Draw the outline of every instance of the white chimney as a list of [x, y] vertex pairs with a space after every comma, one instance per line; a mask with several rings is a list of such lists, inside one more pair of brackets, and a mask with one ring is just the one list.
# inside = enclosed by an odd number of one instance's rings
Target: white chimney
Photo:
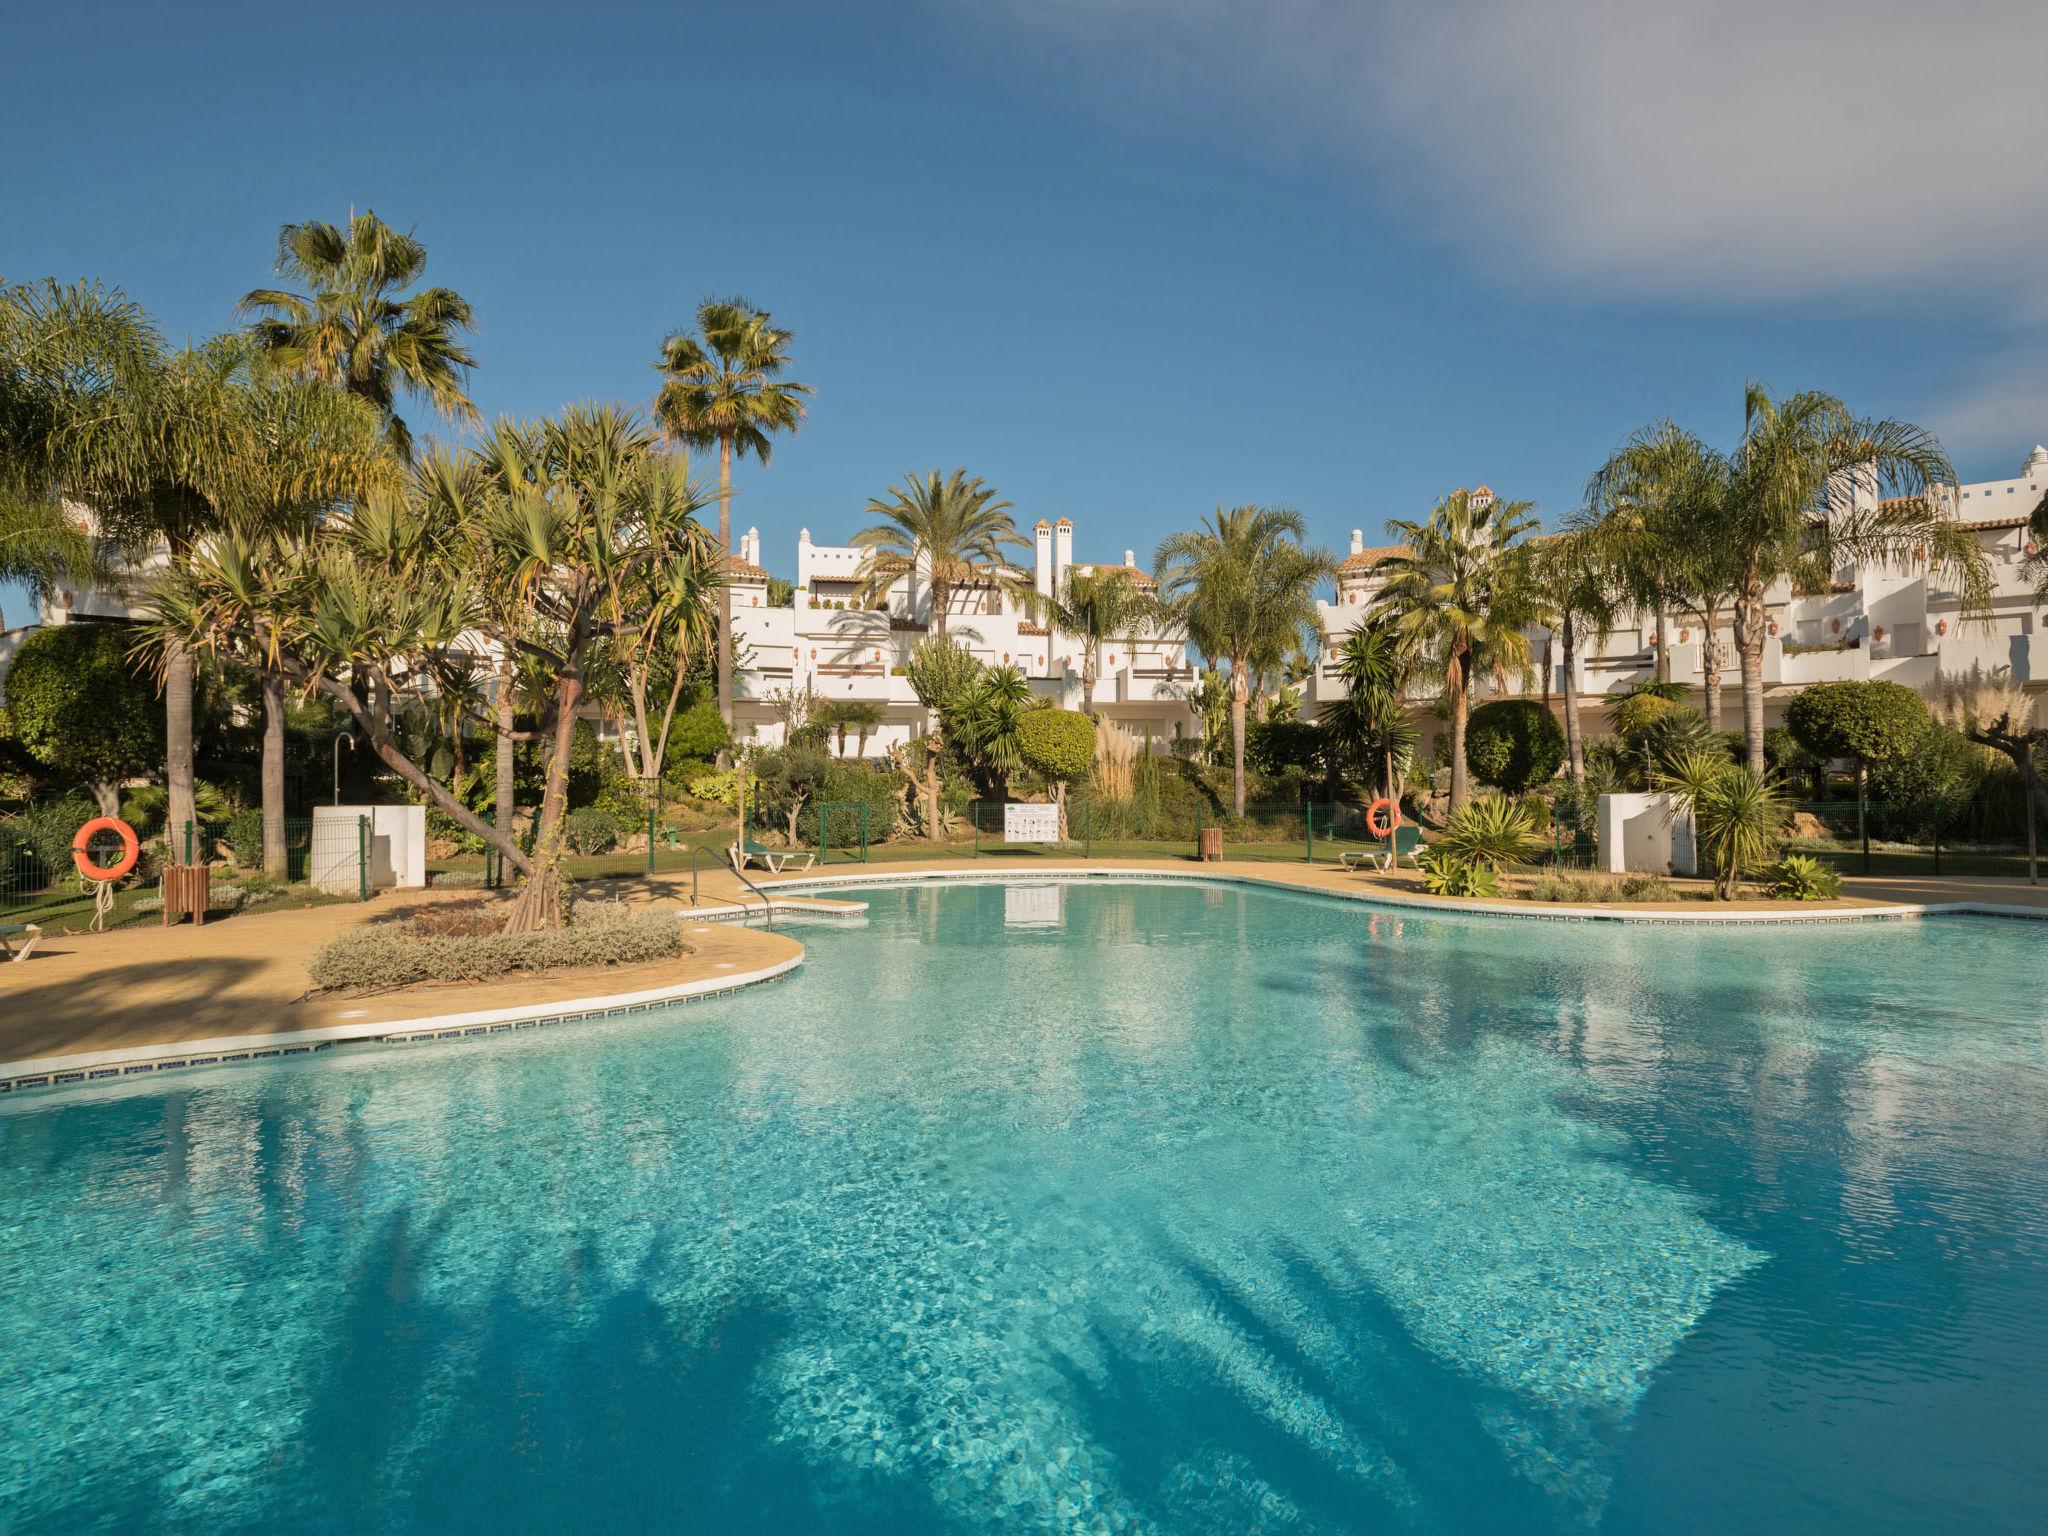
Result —
[[1124, 564], [1129, 567], [1135, 568], [1137, 564], [1135, 557], [1135, 551], [1127, 548], [1124, 552]]
[[741, 546], [741, 558], [745, 563], [760, 566], [760, 537], [757, 527], [750, 527], [742, 537]]
[[1362, 530], [1354, 528], [1350, 535], [1350, 554], [1361, 554], [1364, 548]]
[[1050, 597], [1053, 591], [1052, 529], [1049, 523], [1042, 519], [1034, 527], [1035, 546], [1034, 587], [1041, 596]]
[[1053, 580], [1055, 587], [1063, 583], [1066, 573], [1072, 562], [1072, 546], [1073, 526], [1070, 519], [1063, 517], [1055, 524], [1053, 535]]

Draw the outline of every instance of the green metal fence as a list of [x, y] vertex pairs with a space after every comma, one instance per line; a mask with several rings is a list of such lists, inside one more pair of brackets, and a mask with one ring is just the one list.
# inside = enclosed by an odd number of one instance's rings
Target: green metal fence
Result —
[[871, 826], [871, 805], [865, 801], [820, 801], [814, 808], [815, 850], [818, 863], [868, 861]]
[[1803, 802], [1794, 807], [1797, 822], [1787, 849], [1824, 858], [1846, 874], [1885, 877], [2000, 877], [2038, 880], [2038, 856], [2024, 834], [1992, 839], [1964, 832], [1966, 804], [1935, 799], [1906, 804], [1860, 799]]
[[1315, 802], [1247, 805], [1242, 817], [1199, 804], [1178, 815], [1135, 814], [1130, 802], [1101, 802], [1073, 796], [1053, 838], [1041, 842], [1044, 826], [1031, 827], [1024, 840], [1011, 840], [1007, 806], [1040, 802], [973, 801], [967, 809], [975, 857], [1094, 856], [1199, 857], [1204, 831], [1220, 833], [1225, 859], [1255, 861], [1337, 863], [1343, 854], [1383, 849], [1386, 843], [1367, 827], [1367, 805], [1349, 802]]
[[[144, 830], [135, 870], [112, 884], [111, 899], [102, 926], [109, 929], [162, 920], [162, 872], [168, 852], [181, 864], [203, 863], [212, 867], [209, 895], [213, 913], [232, 911], [252, 900], [367, 899], [374, 887], [377, 847], [368, 818], [292, 818], [283, 822], [281, 846], [268, 858], [260, 828], [249, 822], [190, 822], [159, 830]], [[36, 924], [51, 932], [82, 932], [95, 925], [97, 885], [77, 872], [66, 840], [43, 836], [32, 842], [21, 830], [0, 824], [0, 924]], [[105, 868], [117, 862], [123, 849], [117, 833], [96, 833], [86, 849], [90, 862]]]

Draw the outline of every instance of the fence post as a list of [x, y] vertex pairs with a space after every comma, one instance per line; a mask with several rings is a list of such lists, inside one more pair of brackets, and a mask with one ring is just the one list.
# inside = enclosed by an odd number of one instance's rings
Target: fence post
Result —
[[370, 898], [370, 870], [369, 861], [370, 839], [370, 822], [368, 817], [358, 817], [358, 850], [359, 900], [366, 901]]
[[647, 845], [646, 874], [651, 877], [655, 872], [656, 826], [657, 810], [650, 805], [647, 815]]
[[1870, 850], [1867, 822], [1867, 792], [1859, 777], [1858, 806], [1859, 833], [1861, 842], [1863, 866], [1862, 873], [1867, 877], [1871, 872]]
[[188, 820], [184, 825], [185, 856], [183, 862], [187, 867], [195, 862], [194, 858], [196, 826], [194, 821]]
[[1941, 811], [1937, 809], [1932, 831], [1934, 874], [1938, 879], [1941, 871], [1941, 844], [1940, 840], [1942, 821]]
[[814, 806], [814, 813], [816, 825], [817, 851], [817, 861], [821, 865], [827, 862], [827, 854], [825, 832], [825, 803], [821, 801]]
[[1306, 862], [1313, 863], [1314, 857], [1313, 802], [1304, 802], [1306, 851]]
[[864, 799], [861, 805], [861, 860], [864, 863], [869, 861], [869, 821], [870, 803]]
[[2037, 838], [2036, 831], [2034, 743], [2030, 738], [2025, 747], [2023, 781], [2022, 788], [2026, 811], [2026, 817], [2029, 885], [2038, 885]]
[[970, 801], [970, 819], [973, 831], [973, 855], [977, 860], [979, 856], [980, 829], [979, 824], [979, 800]]
[[1084, 823], [1084, 858], [1092, 859], [1092, 838], [1093, 800], [1084, 801], [1085, 818]]

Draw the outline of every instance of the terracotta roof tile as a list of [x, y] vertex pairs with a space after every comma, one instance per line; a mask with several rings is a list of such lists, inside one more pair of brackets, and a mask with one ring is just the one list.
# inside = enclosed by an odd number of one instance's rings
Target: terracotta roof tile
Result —
[[1346, 574], [1357, 574], [1369, 572], [1387, 560], [1408, 554], [1407, 546], [1381, 546], [1362, 549], [1349, 555], [1340, 565], [1340, 572]]
[[747, 562], [736, 556], [728, 556], [725, 569], [734, 577], [744, 579], [749, 578], [764, 581], [768, 579], [769, 574], [763, 567]]

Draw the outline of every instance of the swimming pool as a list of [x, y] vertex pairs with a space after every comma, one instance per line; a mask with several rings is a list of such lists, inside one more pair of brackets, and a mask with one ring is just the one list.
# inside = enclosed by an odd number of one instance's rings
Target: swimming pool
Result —
[[0, 1525], [11, 1531], [1909, 1531], [2035, 1529], [2048, 1475], [2048, 1067], [2039, 924], [1968, 919], [1732, 931], [1406, 915], [1239, 887], [1119, 883], [873, 888], [864, 925], [804, 928], [810, 959], [793, 979], [657, 1016], [441, 1046], [371, 1049], [6, 1104], [0, 1122]]

